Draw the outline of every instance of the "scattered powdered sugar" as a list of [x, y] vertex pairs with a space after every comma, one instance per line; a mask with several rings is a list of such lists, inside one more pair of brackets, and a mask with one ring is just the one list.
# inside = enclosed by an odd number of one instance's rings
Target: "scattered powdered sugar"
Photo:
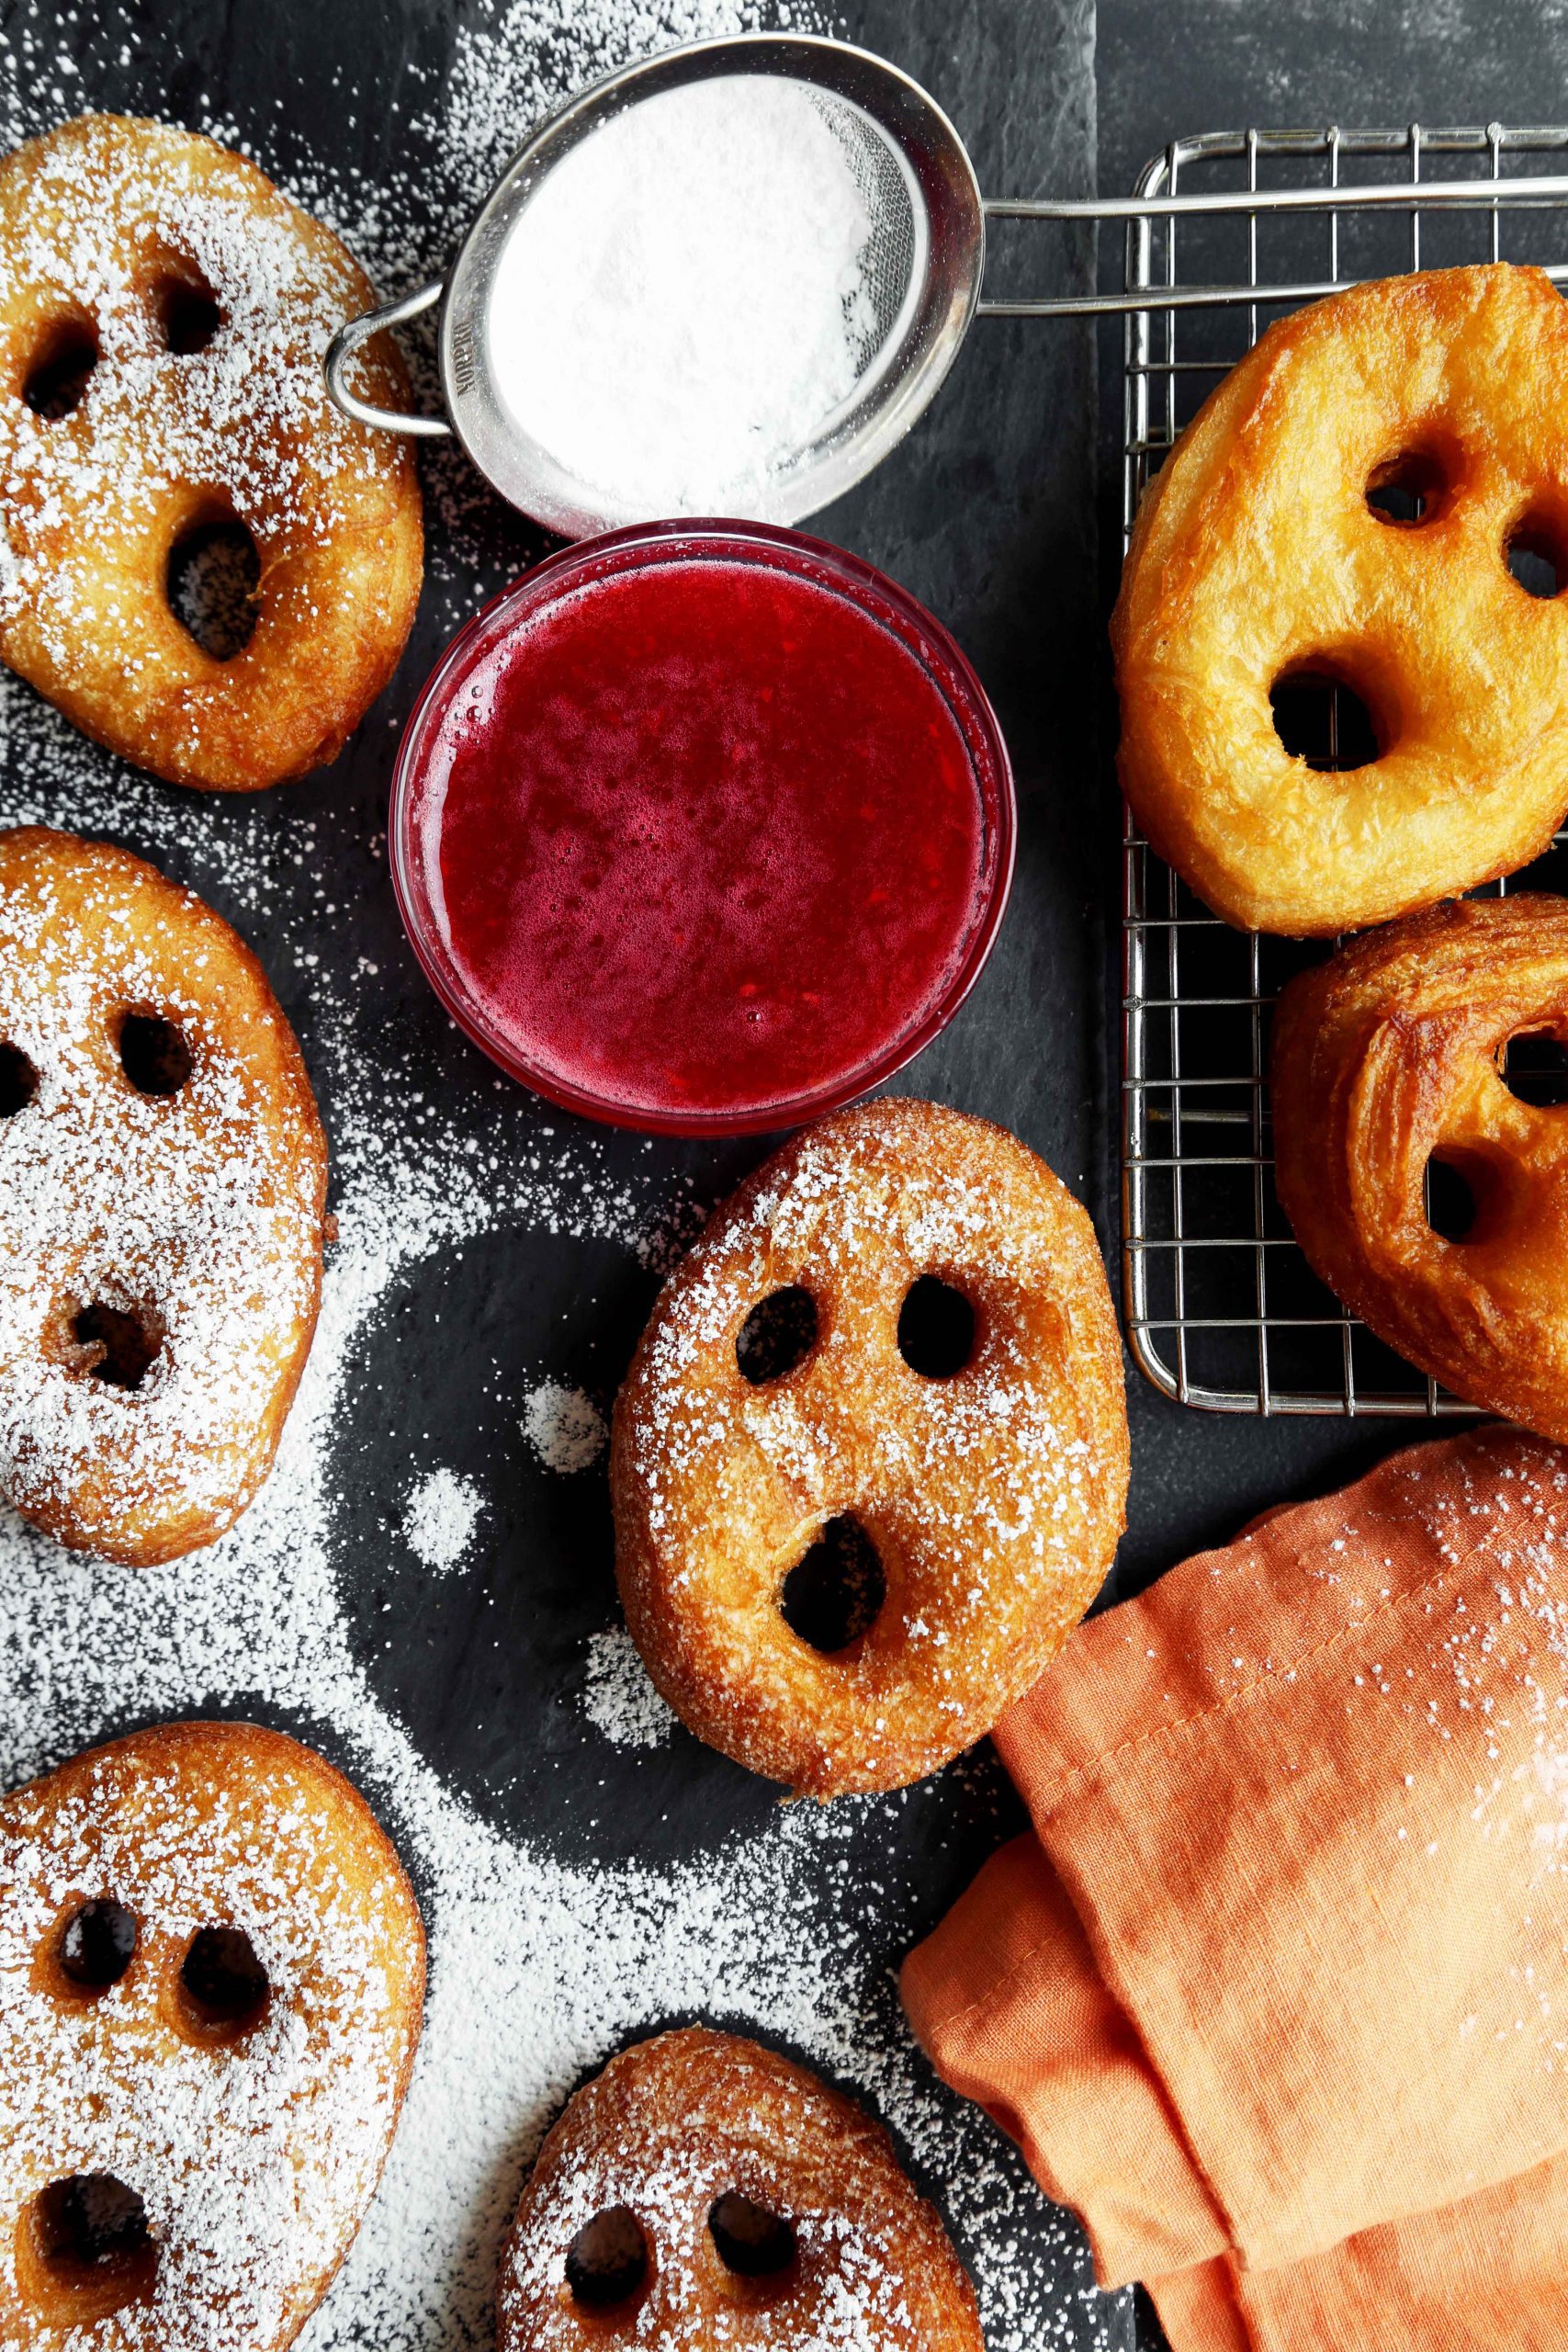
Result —
[[580, 1389], [548, 1379], [539, 1382], [528, 1394], [521, 1425], [545, 1467], [567, 1476], [587, 1469], [598, 1457], [606, 1442], [607, 1431], [604, 1418], [591, 1398]]
[[616, 1625], [590, 1636], [584, 1706], [588, 1717], [613, 1745], [623, 1747], [655, 1747], [668, 1743], [677, 1718], [654, 1686], [626, 1626]]
[[[423, 2038], [382, 2188], [305, 2343], [312, 2352], [469, 2352], [492, 2341], [496, 2249], [532, 2152], [566, 2093], [616, 2047], [669, 2018], [709, 2014], [796, 2048], [884, 2113], [941, 2190], [974, 2266], [992, 2352], [1127, 2344], [1127, 2300], [1097, 2297], [1074, 2225], [1050, 2213], [992, 2124], [939, 2094], [900, 2018], [886, 1971], [912, 1933], [902, 1890], [865, 1868], [907, 1800], [780, 1808], [760, 1833], [662, 1868], [562, 1860], [547, 1825], [503, 1834], [457, 1794], [378, 1694], [365, 1663], [359, 1569], [346, 1533], [359, 1462], [344, 1443], [369, 1341], [416, 1278], [438, 1298], [446, 1268], [479, 1238], [516, 1232], [579, 1237], [655, 1265], [693, 1223], [690, 1189], [656, 1157], [623, 1179], [595, 1137], [553, 1135], [518, 1091], [479, 1076], [452, 1109], [433, 1106], [410, 1035], [405, 982], [354, 946], [354, 897], [388, 889], [382, 848], [305, 791], [220, 805], [175, 795], [114, 763], [8, 677], [0, 677], [0, 820], [50, 822], [125, 838], [271, 940], [265, 960], [300, 1023], [331, 1129], [340, 1240], [330, 1255], [318, 1335], [273, 1476], [238, 1526], [200, 1559], [137, 1573], [72, 1558], [6, 1515], [0, 1528], [0, 1781], [22, 1780], [125, 1723], [228, 1707], [297, 1727], [343, 1757], [377, 1807], [415, 1878], [428, 1926], [432, 1973]], [[289, 151], [288, 187], [344, 234], [391, 295], [439, 272], [504, 157], [549, 104], [603, 73], [654, 47], [785, 20], [727, 0], [476, 0], [447, 74], [423, 85], [409, 64], [399, 127], [421, 157], [370, 184]], [[496, 530], [484, 491], [449, 447], [431, 458], [431, 611], [455, 623], [480, 602]], [[59, 51], [63, 17], [24, 0], [0, 35], [0, 130], [12, 139], [47, 127], [96, 96]], [[136, 13], [108, 8], [71, 37], [133, 59], [118, 102], [152, 113], [167, 103], [162, 70], [134, 71], [149, 38]], [[394, 741], [390, 706], [368, 721], [367, 758]], [[344, 89], [341, 107], [382, 106], [381, 96]], [[224, 2231], [245, 2233], [243, 2203], [220, 2216]], [[217, 118], [205, 126], [243, 145], [247, 132]], [[232, 2335], [219, 2327], [201, 2352], [230, 2352]]]
[[484, 1507], [484, 1497], [475, 1483], [445, 1467], [423, 1478], [412, 1491], [405, 1505], [402, 1524], [405, 1539], [422, 1564], [434, 1574], [446, 1574], [460, 1565], [468, 1550]]
[[554, 167], [523, 209], [500, 254], [486, 326], [490, 361], [501, 396], [517, 422], [579, 487], [575, 504], [603, 526], [680, 514], [777, 516], [786, 469], [852, 390], [875, 320], [860, 266], [872, 226], [846, 148], [804, 84], [728, 74], [658, 94], [615, 114]]

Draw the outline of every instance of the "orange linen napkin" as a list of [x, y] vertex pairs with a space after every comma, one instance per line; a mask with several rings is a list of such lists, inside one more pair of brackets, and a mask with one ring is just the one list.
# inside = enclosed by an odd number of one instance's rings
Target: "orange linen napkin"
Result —
[[1013, 2132], [1043, 2186], [1084, 2216], [1102, 2285], [1146, 2279], [1178, 2352], [1564, 2352], [1568, 2345], [1568, 1453], [1514, 1429], [1494, 1427], [1402, 1453], [1337, 1496], [1279, 1511], [1089, 1624], [995, 1735], [1034, 1827], [1001, 1851], [904, 1969], [903, 1996], [939, 2072]]

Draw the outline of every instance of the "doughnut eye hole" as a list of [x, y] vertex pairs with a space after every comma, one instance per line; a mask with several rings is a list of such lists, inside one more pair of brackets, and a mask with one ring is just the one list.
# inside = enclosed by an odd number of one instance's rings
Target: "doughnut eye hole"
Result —
[[829, 1518], [814, 1542], [784, 1578], [779, 1597], [780, 1614], [796, 1638], [821, 1655], [831, 1657], [846, 1651], [868, 1634], [881, 1611], [886, 1594], [886, 1575], [873, 1538], [852, 1513]]
[[223, 322], [224, 313], [214, 291], [203, 275], [192, 266], [188, 271], [167, 276], [155, 286], [152, 298], [154, 313], [164, 347], [175, 356], [192, 356], [209, 348]]
[[27, 1055], [10, 1042], [0, 1042], [0, 1120], [12, 1118], [26, 1107], [37, 1091], [39, 1075]]
[[67, 1917], [58, 1935], [54, 1955], [61, 1975], [80, 1993], [97, 1998], [123, 1978], [135, 1956], [140, 1932], [135, 1916], [112, 1898], [103, 1897], [83, 1903]]
[[17, 2229], [16, 2274], [24, 2299], [50, 2327], [67, 2329], [89, 2326], [152, 2296], [158, 2258], [141, 2195], [109, 2173], [69, 2175], [48, 2185], [23, 2211]]
[[738, 2192], [730, 2190], [716, 2199], [708, 2211], [707, 2227], [715, 2248], [725, 2268], [739, 2278], [750, 2281], [782, 2283], [794, 2268], [797, 2251], [795, 2232], [788, 2221]]
[[100, 1300], [79, 1307], [70, 1322], [70, 1338], [85, 1354], [80, 1368], [103, 1384], [132, 1394], [140, 1390], [167, 1336], [161, 1317], [150, 1307], [123, 1308]]
[[933, 1381], [950, 1380], [964, 1370], [973, 1358], [977, 1322], [973, 1306], [961, 1291], [934, 1275], [921, 1275], [908, 1289], [902, 1303], [897, 1324], [897, 1346], [904, 1361], [919, 1377]]
[[124, 1074], [133, 1088], [141, 1095], [164, 1099], [178, 1093], [190, 1079], [195, 1063], [186, 1037], [175, 1024], [162, 1015], [128, 1012], [121, 1017], [117, 1042], [118, 1056]]
[[629, 2208], [622, 2204], [597, 2214], [578, 2232], [570, 2244], [565, 2259], [565, 2277], [570, 2296], [578, 2306], [590, 2312], [608, 2312], [639, 2298], [648, 2286], [650, 2267], [648, 2243], [641, 2222]]
[[1424, 1174], [1427, 1221], [1435, 1234], [1451, 1244], [1461, 1244], [1472, 1237], [1479, 1205], [1474, 1187], [1463, 1169], [1453, 1160], [1434, 1153], [1429, 1159]]
[[47, 328], [33, 355], [22, 384], [22, 399], [28, 409], [45, 423], [59, 423], [79, 408], [101, 354], [96, 325], [85, 312], [73, 312], [57, 319]]
[[1526, 1033], [1510, 1038], [1499, 1055], [1499, 1073], [1506, 1088], [1517, 1099], [1535, 1107], [1556, 1107], [1568, 1103], [1568, 1045], [1548, 1033]]
[[1377, 520], [1398, 528], [1413, 528], [1432, 521], [1446, 503], [1450, 486], [1447, 470], [1434, 452], [1419, 450], [1402, 451], [1373, 469], [1365, 488], [1366, 505]]
[[166, 595], [173, 615], [198, 648], [213, 661], [225, 663], [243, 652], [254, 634], [257, 620], [261, 571], [261, 556], [250, 530], [235, 516], [209, 517], [184, 531], [171, 545], [166, 570]]
[[812, 1295], [798, 1283], [777, 1289], [752, 1307], [742, 1325], [736, 1340], [737, 1363], [743, 1376], [752, 1386], [761, 1386], [781, 1379], [803, 1363], [816, 1346], [818, 1330], [818, 1308]]
[[1506, 568], [1517, 584], [1532, 598], [1546, 602], [1557, 597], [1568, 582], [1568, 534], [1555, 518], [1529, 512], [1510, 531], [1504, 548]]
[[1383, 748], [1371, 709], [1349, 681], [1325, 664], [1314, 661], [1293, 667], [1282, 673], [1270, 689], [1269, 701], [1275, 729], [1285, 752], [1316, 772], [1351, 772], [1374, 763]]
[[270, 1983], [265, 1970], [248, 1934], [232, 1927], [206, 1927], [196, 1935], [187, 1950], [179, 1978], [181, 2006], [186, 2018], [203, 2040], [231, 2042], [243, 2039], [260, 2023], [270, 2000]]

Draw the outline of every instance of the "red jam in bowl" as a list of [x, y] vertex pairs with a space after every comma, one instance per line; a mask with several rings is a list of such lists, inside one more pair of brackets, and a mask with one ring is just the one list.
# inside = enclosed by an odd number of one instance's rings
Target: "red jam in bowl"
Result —
[[400, 754], [390, 829], [399, 899], [416, 950], [451, 1013], [505, 1068], [549, 1098], [599, 1118], [655, 1130], [734, 1132], [784, 1125], [849, 1100], [898, 1068], [948, 1020], [981, 967], [999, 919], [1010, 869], [1014, 805], [1005, 747], [980, 687], [950, 639], [919, 605], [868, 566], [823, 544], [761, 526], [638, 527], [570, 549], [532, 571], [461, 634], [425, 691]]

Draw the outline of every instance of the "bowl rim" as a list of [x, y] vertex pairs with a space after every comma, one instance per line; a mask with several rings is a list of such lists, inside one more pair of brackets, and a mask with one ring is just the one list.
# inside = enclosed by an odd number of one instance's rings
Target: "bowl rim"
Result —
[[[402, 731], [392, 775], [387, 845], [396, 903], [416, 960], [453, 1023], [498, 1067], [545, 1101], [603, 1125], [648, 1135], [732, 1136], [782, 1131], [849, 1105], [897, 1074], [946, 1027], [968, 996], [988, 958], [1009, 902], [1016, 854], [1017, 802], [1010, 759], [1000, 724], [972, 665], [944, 626], [908, 591], [863, 559], [795, 529], [746, 520], [685, 518], [630, 526], [567, 546], [542, 560], [486, 602], [458, 630], [423, 684]], [[580, 1086], [522, 1052], [465, 985], [443, 943], [423, 877], [418, 805], [427, 747], [476, 654], [518, 616], [604, 578], [670, 561], [711, 560], [727, 550], [728, 560], [752, 561], [837, 591], [874, 621], [894, 630], [944, 697], [964, 742], [987, 831], [986, 857], [975, 919], [957, 967], [921, 1021], [853, 1071], [808, 1091], [758, 1105], [685, 1110], [631, 1102]]]

